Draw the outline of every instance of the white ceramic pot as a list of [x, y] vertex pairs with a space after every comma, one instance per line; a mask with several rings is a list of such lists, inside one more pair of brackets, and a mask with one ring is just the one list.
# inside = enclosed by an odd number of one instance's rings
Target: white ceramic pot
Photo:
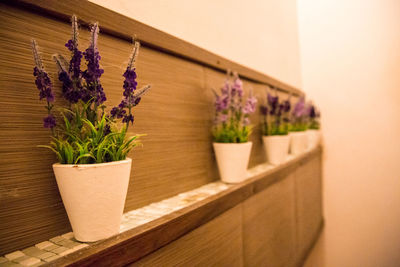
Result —
[[77, 165], [67, 164], [54, 164], [53, 168], [61, 196], [76, 239], [85, 242], [92, 242], [112, 236], [119, 233], [120, 225], [127, 193], [132, 160], [128, 157], [126, 160], [97, 164], [81, 164]]
[[295, 155], [298, 154], [302, 153], [306, 151], [308, 147], [308, 133], [307, 135], [306, 131], [299, 131], [297, 132], [290, 132], [290, 153]]
[[270, 164], [274, 165], [278, 165], [284, 162], [288, 156], [290, 139], [289, 135], [277, 135], [273, 136], [263, 136], [263, 141], [265, 154], [267, 159]]
[[311, 130], [307, 130], [308, 137], [309, 141], [309, 149], [313, 149], [314, 148], [320, 144], [321, 134], [320, 130], [317, 130], [313, 129]]
[[247, 170], [252, 144], [252, 142], [247, 142], [245, 143], [213, 143], [215, 153], [219, 171], [221, 180], [226, 183], [239, 183], [246, 179]]

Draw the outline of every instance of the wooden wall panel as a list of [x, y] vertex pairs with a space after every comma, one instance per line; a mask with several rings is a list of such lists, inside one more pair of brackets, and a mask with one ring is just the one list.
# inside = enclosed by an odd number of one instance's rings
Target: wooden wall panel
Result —
[[[71, 230], [56, 185], [51, 166], [56, 160], [52, 153], [36, 146], [49, 142], [49, 134], [42, 126], [42, 118], [45, 114], [43, 102], [39, 102], [32, 73], [33, 63], [30, 47], [30, 38], [36, 38], [43, 53], [47, 70], [55, 77], [55, 67], [50, 58], [53, 53], [60, 52], [68, 56], [64, 43], [69, 39], [70, 25], [6, 6], [1, 6], [0, 17], [0, 73], [0, 109], [1, 113], [0, 144], [1, 157], [0, 162], [1, 183], [0, 206], [0, 254], [47, 239]], [[212, 151], [210, 130], [213, 111], [212, 100], [209, 89], [204, 87], [204, 67], [181, 59], [143, 47], [140, 53], [138, 64], [139, 85], [150, 83], [154, 86], [135, 111], [135, 127], [131, 128], [132, 133], [146, 133], [142, 140], [144, 145], [130, 153], [134, 160], [125, 210], [130, 210], [200, 186], [218, 178]], [[109, 107], [118, 104], [122, 97], [123, 72], [131, 51], [131, 46], [128, 42], [105, 35], [100, 35], [99, 46], [102, 57], [101, 64], [105, 71], [102, 82], [107, 94]], [[80, 37], [82, 50], [88, 45], [88, 34], [86, 30], [81, 30]], [[64, 104], [61, 98], [59, 81], [53, 79], [55, 86], [57, 104]]]
[[322, 163], [322, 158], [320, 154], [298, 168], [295, 173], [296, 189], [297, 229], [297, 261], [301, 261], [304, 257], [315, 240], [315, 238], [319, 231], [322, 223], [322, 187], [321, 189], [322, 173], [321, 169]]
[[296, 220], [295, 215], [295, 201], [294, 192], [295, 194], [294, 174], [292, 173], [280, 181], [270, 186], [270, 187], [248, 199], [243, 204], [243, 238], [244, 266], [272, 266], [270, 267], [283, 266], [288, 267], [293, 266], [295, 257]]
[[243, 266], [242, 251], [242, 206], [240, 204], [200, 227], [162, 248], [129, 266], [212, 266]]

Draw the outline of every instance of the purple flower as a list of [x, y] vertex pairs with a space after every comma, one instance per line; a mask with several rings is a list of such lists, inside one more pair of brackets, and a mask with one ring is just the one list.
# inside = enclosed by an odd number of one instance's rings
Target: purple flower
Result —
[[40, 100], [44, 99], [48, 102], [54, 102], [55, 98], [53, 93], [52, 90], [52, 84], [50, 79], [46, 71], [45, 70], [41, 70], [37, 67], [35, 65], [33, 75], [36, 77], [35, 82], [37, 89], [38, 87], [39, 93], [39, 98]]
[[251, 94], [247, 99], [247, 100], [244, 107], [242, 111], [245, 114], [249, 114], [255, 112], [256, 102], [257, 104], [257, 99]]
[[239, 97], [242, 97], [243, 95], [243, 84], [241, 80], [237, 77], [234, 81], [233, 83], [231, 93], [233, 97], [236, 93], [237, 93]]
[[283, 112], [285, 112], [285, 113], [290, 111], [291, 107], [290, 101], [289, 100], [285, 100], [283, 103]]
[[293, 114], [295, 118], [301, 118], [304, 114], [305, 116], [305, 101], [304, 97], [301, 97], [296, 104], [293, 110], [292, 114]]
[[133, 124], [134, 118], [135, 117], [131, 114], [127, 114], [129, 115], [124, 116], [123, 120], [121, 121], [128, 124], [129, 122]]
[[37, 44], [35, 40], [32, 40], [32, 51], [34, 56], [35, 64], [33, 75], [36, 77], [35, 82], [37, 89], [38, 87], [39, 93], [39, 99], [41, 100], [45, 98], [48, 103], [54, 102], [55, 99], [52, 90], [52, 83], [50, 78], [48, 74], [45, 70], [39, 53]]
[[56, 63], [57, 67], [59, 71], [58, 79], [62, 82], [62, 91], [64, 98], [70, 102], [71, 103], [76, 103], [81, 99], [82, 93], [81, 88], [76, 88], [76, 82], [74, 87], [74, 82], [71, 76], [67, 70], [67, 63], [63, 56], [56, 54], [57, 55], [53, 55], [53, 59]]
[[250, 125], [250, 119], [247, 117], [246, 116], [243, 120], [243, 125], [246, 126]]
[[91, 28], [91, 38], [90, 45], [83, 54], [87, 62], [87, 69], [82, 74], [82, 75], [86, 82], [87, 86], [87, 90], [82, 96], [84, 101], [88, 101], [94, 99], [97, 105], [99, 105], [106, 101], [106, 97], [102, 86], [100, 82], [100, 78], [104, 71], [104, 70], [100, 68], [99, 62], [101, 58], [97, 47], [97, 43], [99, 28], [96, 22]]
[[274, 115], [277, 110], [278, 106], [279, 99], [278, 96], [273, 96], [269, 93], [268, 92], [267, 98], [268, 104], [270, 108], [270, 115]]
[[135, 68], [131, 69], [127, 68], [124, 74], [123, 75], [125, 78], [123, 86], [124, 90], [123, 95], [126, 97], [128, 97], [133, 94], [134, 91], [136, 90], [137, 84], [136, 80], [137, 76], [135, 70]]
[[140, 103], [142, 95], [143, 95], [150, 89], [150, 85], [148, 85], [143, 88], [138, 92], [134, 94], [137, 88], [137, 82], [136, 80], [137, 76], [134, 65], [139, 50], [140, 44], [139, 42], [135, 42], [133, 51], [131, 55], [129, 60], [128, 65], [123, 75], [124, 79], [123, 87], [124, 89], [123, 95], [124, 97], [118, 106], [113, 108], [110, 112], [111, 118], [122, 118], [122, 121], [128, 125], [129, 123], [133, 124], [134, 118], [132, 114], [132, 108]]
[[268, 107], [263, 105], [260, 106], [260, 111], [262, 115], [266, 116], [268, 113]]
[[310, 118], [314, 119], [316, 117], [316, 113], [315, 108], [312, 104], [310, 107], [309, 116]]
[[229, 105], [229, 96], [225, 94], [223, 94], [220, 96], [215, 93], [216, 98], [215, 103], [215, 107], [217, 112], [220, 112], [227, 109]]
[[44, 128], [48, 128], [51, 129], [55, 127], [56, 125], [56, 121], [53, 115], [49, 114], [48, 116], [43, 119], [43, 124]]

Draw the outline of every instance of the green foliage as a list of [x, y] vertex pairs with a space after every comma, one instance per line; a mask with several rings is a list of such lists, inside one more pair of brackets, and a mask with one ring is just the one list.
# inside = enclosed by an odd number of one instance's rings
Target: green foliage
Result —
[[317, 130], [321, 129], [320, 128], [320, 124], [318, 120], [314, 119], [315, 120], [311, 120], [310, 125], [309, 123], [308, 129]]
[[224, 123], [222, 124], [214, 127], [212, 133], [214, 138], [214, 142], [221, 143], [243, 143], [248, 142], [249, 137], [252, 131], [252, 127], [250, 126], [243, 126], [232, 123], [226, 124], [228, 123]]
[[[88, 105], [76, 105], [74, 111], [65, 108], [62, 113], [64, 123], [61, 130], [55, 133], [49, 146], [39, 146], [50, 149], [57, 155], [58, 159], [61, 164], [86, 164], [101, 163], [115, 161], [124, 160], [131, 149], [140, 144], [138, 141], [140, 135], [136, 135], [129, 137], [127, 135], [127, 126], [125, 123], [120, 130], [114, 122], [113, 122], [103, 113], [100, 120], [95, 120], [93, 116], [88, 116]], [[90, 121], [87, 117], [91, 117]]]
[[308, 128], [308, 127], [307, 123], [299, 122], [295, 123], [293, 123], [289, 124], [289, 131], [294, 132], [302, 131], [306, 131]]
[[266, 136], [281, 135], [287, 135], [289, 131], [289, 127], [288, 123], [282, 122], [278, 123], [274, 123], [274, 122], [269, 124], [265, 122], [261, 125], [262, 130], [262, 134]]

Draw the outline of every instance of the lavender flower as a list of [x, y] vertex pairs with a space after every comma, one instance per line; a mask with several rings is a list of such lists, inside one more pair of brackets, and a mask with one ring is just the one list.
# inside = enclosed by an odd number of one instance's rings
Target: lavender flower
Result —
[[101, 58], [97, 46], [97, 42], [99, 30], [98, 23], [95, 23], [91, 28], [91, 36], [90, 45], [83, 54], [87, 62], [87, 69], [81, 74], [85, 80], [87, 85], [87, 90], [83, 94], [82, 99], [87, 102], [93, 99], [98, 106], [107, 100], [102, 86], [100, 82], [100, 78], [104, 71], [104, 70], [100, 68], [99, 62]]
[[43, 63], [38, 51], [38, 47], [36, 41], [32, 39], [32, 50], [34, 57], [35, 65], [33, 74], [36, 78], [35, 83], [39, 91], [39, 100], [45, 99], [50, 103], [55, 101], [54, 95], [52, 91], [52, 83], [50, 78], [47, 72], [45, 71]]
[[52, 84], [51, 80], [49, 76], [45, 70], [39, 53], [37, 44], [35, 40], [32, 40], [32, 50], [34, 58], [35, 64], [33, 75], [36, 76], [35, 83], [39, 91], [39, 100], [46, 99], [47, 103], [46, 109], [49, 115], [43, 119], [44, 127], [52, 129], [56, 126], [56, 121], [51, 113], [53, 106], [51, 103], [54, 102], [55, 98], [52, 89]]
[[228, 71], [226, 80], [221, 89], [221, 95], [214, 91], [215, 99], [215, 112], [213, 132], [214, 138], [216, 142], [229, 143], [240, 143], [247, 142], [251, 131], [249, 126], [250, 122], [249, 115], [255, 111], [257, 99], [253, 96], [252, 91], [247, 99], [243, 102], [243, 84], [236, 72], [232, 76], [232, 72]]
[[272, 96], [269, 92], [267, 96], [268, 104], [270, 107], [270, 115], [274, 115], [276, 113], [278, 106], [279, 99], [278, 96]]
[[140, 44], [137, 40], [134, 44], [133, 52], [132, 52], [126, 69], [123, 75], [125, 78], [123, 85], [124, 90], [123, 94], [124, 98], [117, 107], [112, 108], [110, 112], [111, 118], [123, 118], [123, 122], [129, 126], [130, 122], [132, 125], [134, 121], [134, 117], [132, 113], [132, 108], [140, 103], [142, 96], [150, 89], [150, 85], [143, 87], [138, 93], [134, 94], [137, 88], [137, 84], [136, 80], [137, 76], [135, 66], [135, 62], [139, 52]]
[[74, 14], [72, 17], [72, 37], [65, 45], [72, 53], [71, 59], [69, 65], [69, 73], [71, 73], [71, 76], [74, 81], [80, 85], [81, 73], [81, 71], [80, 66], [82, 57], [82, 53], [78, 48], [78, 27], [77, 18]]
[[43, 119], [43, 124], [44, 128], [49, 128], [51, 129], [55, 127], [56, 125], [56, 121], [53, 115], [49, 114], [48, 116]]
[[305, 100], [302, 96], [296, 104], [293, 110], [293, 114], [295, 118], [301, 118], [305, 113]]
[[71, 103], [77, 103], [81, 97], [81, 88], [76, 88], [76, 82], [74, 86], [74, 82], [73, 79], [67, 69], [67, 63], [63, 56], [59, 55], [59, 54], [52, 55], [58, 69], [59, 75], [58, 73], [58, 78], [62, 83], [62, 91], [64, 98], [70, 102]]
[[236, 94], [237, 93], [239, 97], [242, 97], [243, 95], [243, 85], [242, 81], [238, 78], [237, 73], [235, 73], [235, 79], [233, 83], [231, 92], [232, 96], [235, 96]]
[[217, 112], [220, 112], [227, 109], [229, 106], [229, 95], [226, 93], [222, 93], [222, 95], [219, 95], [213, 90], [214, 93], [216, 98], [215, 103], [215, 108]]
[[250, 92], [250, 96], [248, 97], [245, 105], [242, 111], [245, 114], [250, 114], [255, 112], [255, 108], [257, 101], [257, 99], [253, 96], [252, 92]]
[[286, 135], [288, 132], [288, 126], [287, 122], [289, 122], [288, 116], [290, 109], [290, 103], [289, 99], [280, 103], [278, 95], [272, 96], [268, 91], [267, 96], [267, 102], [265, 106], [261, 106], [260, 111], [263, 116], [263, 120], [262, 129], [264, 135]]

